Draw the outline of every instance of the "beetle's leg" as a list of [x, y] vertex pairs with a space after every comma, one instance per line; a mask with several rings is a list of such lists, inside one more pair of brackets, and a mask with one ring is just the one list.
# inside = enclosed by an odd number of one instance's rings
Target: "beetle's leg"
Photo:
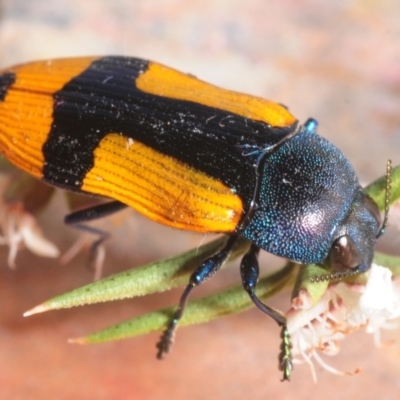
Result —
[[201, 265], [192, 273], [188, 284], [181, 296], [179, 304], [177, 309], [173, 315], [167, 327], [163, 333], [156, 347], [158, 347], [157, 358], [161, 359], [165, 353], [168, 353], [173, 342], [174, 334], [176, 327], [184, 312], [189, 295], [193, 289], [195, 287], [203, 283], [217, 272], [227, 260], [234, 246], [238, 239], [237, 235], [231, 235], [225, 245], [222, 249], [212, 256], [203, 261]]
[[[97, 236], [97, 239], [92, 242], [90, 249], [89, 258], [87, 261], [88, 267], [94, 270], [94, 280], [100, 279], [104, 259], [105, 251], [99, 246], [109, 237], [109, 233], [100, 229], [89, 226], [84, 223], [87, 222], [104, 217], [121, 210], [127, 206], [119, 201], [112, 201], [107, 203], [101, 204], [74, 212], [66, 216], [64, 220], [66, 224], [82, 231], [88, 232]], [[79, 247], [78, 242], [62, 257], [64, 263], [69, 261]]]
[[91, 233], [98, 236], [98, 239], [93, 242], [90, 253], [91, 255], [91, 259], [93, 259], [97, 252], [97, 250], [103, 241], [109, 237], [109, 233], [104, 231], [84, 224], [85, 223], [97, 219], [105, 217], [121, 210], [128, 206], [118, 201], [112, 201], [107, 203], [101, 204], [81, 210], [76, 211], [65, 216], [64, 221], [65, 224], [70, 225], [77, 229]]
[[126, 205], [118, 201], [112, 201], [110, 202], [96, 205], [85, 209], [79, 210], [69, 214], [65, 217], [64, 222], [69, 225], [72, 224], [78, 224], [82, 222], [88, 222], [97, 219], [105, 217], [121, 210], [127, 207]]
[[281, 344], [281, 352], [279, 355], [279, 367], [283, 372], [283, 380], [289, 380], [291, 372], [293, 367], [291, 359], [291, 349], [290, 336], [287, 329], [286, 322], [286, 317], [280, 312], [261, 302], [255, 293], [256, 284], [257, 284], [259, 276], [259, 271], [258, 256], [260, 248], [253, 244], [247, 253], [243, 256], [240, 268], [243, 288], [249, 295], [254, 304], [262, 311], [274, 319], [282, 329], [281, 334], [282, 343]]

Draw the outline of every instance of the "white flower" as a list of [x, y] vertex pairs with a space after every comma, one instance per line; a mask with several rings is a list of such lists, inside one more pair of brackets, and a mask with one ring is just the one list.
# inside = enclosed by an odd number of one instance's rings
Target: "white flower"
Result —
[[41, 230], [34, 216], [27, 212], [19, 201], [11, 204], [0, 203], [0, 227], [2, 234], [0, 237], [0, 244], [9, 246], [8, 263], [9, 267], [15, 268], [15, 261], [18, 251], [24, 247], [28, 248], [32, 252], [40, 256], [55, 258], [59, 256], [59, 250], [54, 244], [43, 237]]
[[287, 314], [287, 324], [293, 346], [292, 353], [294, 357], [301, 356], [293, 362], [306, 362], [310, 365], [314, 380], [316, 380], [315, 372], [312, 362], [312, 358], [322, 366], [332, 372], [341, 375], [355, 373], [339, 371], [326, 364], [321, 358], [318, 351], [328, 355], [336, 355], [340, 350], [340, 342], [349, 334], [364, 327], [367, 333], [379, 333], [379, 329], [385, 326], [387, 322], [400, 316], [400, 290], [392, 279], [392, 272], [387, 268], [373, 264], [367, 275], [366, 285], [342, 282], [331, 284], [318, 302], [312, 306], [307, 300], [307, 295], [302, 293], [292, 302], [292, 307]]

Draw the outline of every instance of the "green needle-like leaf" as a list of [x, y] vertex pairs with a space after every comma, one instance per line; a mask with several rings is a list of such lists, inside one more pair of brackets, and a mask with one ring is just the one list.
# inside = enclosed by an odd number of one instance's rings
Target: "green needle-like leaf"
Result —
[[[186, 284], [192, 271], [207, 257], [215, 253], [225, 242], [227, 238], [223, 237], [198, 248], [164, 260], [155, 262], [110, 276], [101, 280], [87, 285], [53, 298], [25, 313], [25, 316], [54, 309], [69, 308], [84, 305], [135, 297], [168, 290]], [[247, 250], [249, 246], [249, 242], [243, 238], [235, 247], [228, 261], [231, 261]]]
[[[210, 296], [191, 302], [188, 304], [183, 317], [179, 322], [179, 326], [183, 326], [207, 322], [220, 317], [246, 310], [254, 305], [248, 295], [240, 285]], [[165, 329], [176, 307], [170, 307], [137, 317], [88, 336], [82, 338], [72, 339], [71, 342], [84, 344], [85, 343], [97, 343], [127, 338]], [[289, 263], [288, 265], [271, 275], [260, 280], [257, 286], [256, 292], [260, 299], [265, 300], [281, 290], [285, 287], [293, 283], [296, 269], [293, 264]]]

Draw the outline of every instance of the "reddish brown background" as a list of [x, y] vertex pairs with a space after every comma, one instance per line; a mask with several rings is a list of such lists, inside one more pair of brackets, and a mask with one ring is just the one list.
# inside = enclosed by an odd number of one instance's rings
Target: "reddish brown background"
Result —
[[[365, 182], [383, 174], [387, 157], [400, 163], [400, 3], [395, 0], [346, 1], [250, 0], [243, 1], [127, 0], [3, 0], [0, 4], [0, 66], [41, 58], [95, 54], [128, 54], [157, 60], [227, 88], [258, 94], [286, 104], [302, 122], [311, 115], [319, 120], [321, 133], [339, 146], [352, 161]], [[156, 335], [111, 344], [83, 347], [66, 343], [66, 339], [84, 334], [163, 305], [176, 303], [179, 292], [105, 305], [99, 305], [23, 318], [23, 312], [50, 297], [89, 282], [92, 274], [84, 268], [84, 256], [67, 266], [33, 256], [27, 252], [19, 254], [17, 271], [10, 271], [6, 264], [6, 249], [1, 248], [0, 260], [0, 399], [253, 399], [388, 399], [397, 399], [400, 388], [400, 349], [399, 330], [384, 334], [385, 347], [374, 348], [372, 337], [358, 332], [343, 343], [341, 355], [327, 360], [335, 366], [350, 371], [360, 367], [364, 373], [355, 377], [337, 377], [317, 368], [318, 384], [314, 386], [307, 366], [297, 366], [290, 384], [281, 384], [276, 359], [279, 343], [278, 328], [255, 310], [207, 324], [180, 330], [174, 352], [163, 363], [154, 360]], [[106, 275], [196, 246], [203, 240], [202, 236], [177, 233], [146, 221], [129, 211], [122, 226], [115, 220], [107, 223], [114, 235], [108, 244]], [[40, 219], [46, 233], [65, 252], [76, 234], [61, 225], [65, 207], [61, 196]], [[238, 278], [238, 269], [232, 268], [208, 282], [202, 293], [213, 291]], [[394, 232], [386, 243], [395, 252], [399, 241]], [[274, 302], [287, 309], [289, 296], [283, 295]], [[265, 271], [278, 260], [264, 257]]]

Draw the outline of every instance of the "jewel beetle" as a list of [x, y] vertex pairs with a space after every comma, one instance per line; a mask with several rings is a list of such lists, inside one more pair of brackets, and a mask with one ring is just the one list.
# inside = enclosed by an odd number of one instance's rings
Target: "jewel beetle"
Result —
[[189, 293], [219, 270], [239, 238], [245, 238], [252, 243], [242, 259], [240, 269], [244, 289], [257, 307], [270, 316], [282, 327], [283, 350], [279, 358], [285, 379], [289, 379], [291, 370], [290, 343], [284, 315], [262, 303], [254, 292], [258, 277], [258, 256], [260, 249], [302, 264], [325, 263], [336, 271], [354, 273], [364, 272], [371, 266], [376, 240], [382, 231], [380, 213], [375, 203], [365, 194], [351, 165], [341, 151], [317, 133], [317, 121], [310, 119], [302, 125], [284, 106], [261, 98], [222, 89], [157, 63], [137, 58], [109, 56], [47, 60], [20, 65], [2, 71], [0, 75], [0, 152], [16, 166], [48, 184], [79, 193], [110, 198], [110, 202], [90, 209], [76, 212], [64, 218], [67, 224], [80, 223], [109, 214], [128, 206], [157, 222], [177, 228], [200, 232], [219, 232], [228, 236], [225, 246], [198, 266], [183, 293], [177, 310], [158, 344], [158, 357], [169, 351], [175, 327], [182, 316]]

